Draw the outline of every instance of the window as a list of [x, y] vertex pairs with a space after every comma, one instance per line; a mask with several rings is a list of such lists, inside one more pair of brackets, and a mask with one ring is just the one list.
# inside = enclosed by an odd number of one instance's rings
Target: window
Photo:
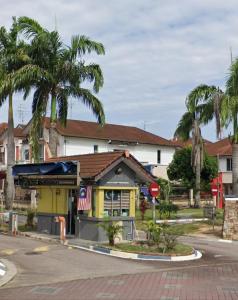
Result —
[[40, 162], [44, 162], [44, 145], [43, 144], [39, 144], [39, 160]]
[[27, 160], [25, 161], [29, 160], [29, 149], [25, 149], [24, 152], [24, 160]]
[[227, 171], [232, 171], [232, 158], [227, 158]]
[[98, 145], [94, 145], [94, 153], [98, 153]]
[[157, 163], [160, 164], [161, 162], [161, 151], [159, 150], [157, 150]]
[[0, 150], [0, 163], [5, 164], [5, 151], [4, 147], [1, 147]]
[[127, 190], [122, 190], [124, 191], [118, 190], [105, 190], [104, 193], [104, 215], [107, 216], [129, 216], [130, 200], [130, 192]]

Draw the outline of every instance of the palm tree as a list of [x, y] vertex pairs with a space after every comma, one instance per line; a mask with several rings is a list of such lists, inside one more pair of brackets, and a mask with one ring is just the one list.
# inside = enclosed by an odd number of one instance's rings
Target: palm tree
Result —
[[8, 33], [4, 27], [0, 27], [0, 106], [2, 106], [5, 101], [8, 100], [8, 120], [7, 143], [7, 161], [6, 184], [5, 196], [6, 206], [7, 209], [11, 209], [13, 203], [15, 191], [14, 190], [14, 180], [12, 174], [12, 167], [15, 162], [15, 155], [14, 132], [13, 107], [13, 95], [16, 90], [14, 80], [14, 75], [16, 71], [29, 62], [29, 58], [26, 53], [27, 48], [24, 42], [18, 40], [18, 28], [17, 23], [15, 18], [13, 18], [13, 23], [11, 28]]
[[238, 110], [238, 59], [235, 59], [233, 63], [232, 63], [230, 67], [229, 74], [226, 84], [226, 93], [227, 97], [225, 97], [221, 107], [222, 115], [223, 122], [226, 127], [231, 123], [233, 128], [233, 133], [231, 137], [232, 149], [232, 190], [234, 195], [238, 195], [238, 124], [237, 120]]
[[215, 87], [216, 86], [199, 85], [190, 92], [186, 100], [186, 106], [187, 110], [182, 117], [179, 123], [175, 132], [174, 136], [180, 138], [185, 141], [189, 139], [192, 134], [192, 152], [191, 163], [193, 167], [195, 174], [196, 179], [195, 182], [195, 207], [200, 207], [200, 183], [201, 171], [203, 167], [204, 153], [203, 141], [201, 133], [201, 125], [206, 124], [213, 118], [214, 114], [217, 120], [217, 124], [220, 124], [220, 117], [219, 113], [220, 103], [220, 89]]
[[51, 32], [44, 28], [36, 21], [27, 17], [20, 17], [18, 20], [20, 30], [30, 42], [30, 55], [33, 64], [37, 66], [41, 69], [41, 76], [35, 80], [29, 79], [27, 72], [25, 80], [27, 91], [23, 97], [27, 97], [31, 87], [35, 89], [33, 97], [32, 111], [33, 117], [31, 135], [33, 143], [33, 153], [37, 154], [37, 149], [39, 133], [39, 127], [42, 119], [46, 114], [47, 105], [50, 101], [51, 105], [49, 139], [49, 146], [52, 156], [57, 156], [57, 136], [55, 130], [58, 118], [62, 126], [66, 126], [68, 107], [68, 101], [69, 97], [77, 98], [91, 109], [100, 124], [104, 124], [105, 118], [103, 107], [98, 98], [88, 89], [81, 87], [81, 84], [86, 81], [93, 83], [93, 92], [98, 93], [103, 84], [103, 75], [100, 66], [96, 64], [92, 64], [86, 65], [82, 58], [83, 55], [93, 52], [99, 55], [105, 54], [104, 46], [84, 36], [73, 36], [71, 40], [71, 46], [64, 45], [57, 31], [55, 30]]

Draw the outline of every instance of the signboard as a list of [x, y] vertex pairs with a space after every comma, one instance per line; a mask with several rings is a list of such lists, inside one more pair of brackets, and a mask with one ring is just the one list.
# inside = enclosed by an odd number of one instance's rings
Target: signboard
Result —
[[34, 186], [56, 186], [60, 185], [69, 186], [76, 186], [77, 184], [77, 179], [57, 178], [40, 178], [38, 179], [34, 178], [19, 177], [19, 179], [15, 181], [16, 186], [17, 185], [19, 185], [23, 188], [28, 188]]
[[159, 195], [160, 191], [160, 187], [156, 182], [152, 182], [149, 187], [149, 191], [151, 196], [153, 197], [157, 197]]
[[218, 192], [218, 188], [217, 185], [213, 184], [211, 184], [211, 191], [213, 196], [217, 196]]

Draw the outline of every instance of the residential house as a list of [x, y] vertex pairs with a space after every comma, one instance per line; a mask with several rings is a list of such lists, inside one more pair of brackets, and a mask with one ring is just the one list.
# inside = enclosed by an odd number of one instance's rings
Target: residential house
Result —
[[[167, 168], [173, 157], [173, 155], [177, 146], [170, 141], [154, 134], [135, 127], [129, 126], [111, 124], [107, 124], [102, 127], [98, 123], [85, 121], [72, 120], [68, 120], [65, 128], [58, 123], [55, 129], [57, 133], [58, 141], [57, 152], [57, 156], [67, 156], [94, 153], [100, 152], [123, 151], [127, 150], [154, 175], [160, 177], [167, 178]], [[43, 128], [40, 143], [41, 162], [47, 160], [50, 156], [49, 145], [49, 134], [50, 120], [46, 117], [43, 122]], [[25, 135], [29, 134], [31, 122], [30, 121], [23, 131]]]
[[212, 156], [217, 157], [218, 161], [219, 172], [221, 172], [223, 185], [224, 194], [231, 194], [232, 192], [232, 146], [230, 141], [229, 138], [226, 138], [211, 144], [207, 145], [206, 148], [207, 153]]

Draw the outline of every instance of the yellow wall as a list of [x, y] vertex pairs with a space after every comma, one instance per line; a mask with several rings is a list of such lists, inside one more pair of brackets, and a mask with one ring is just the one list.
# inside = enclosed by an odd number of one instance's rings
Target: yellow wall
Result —
[[68, 212], [68, 190], [66, 189], [62, 189], [54, 187], [43, 187], [39, 189], [38, 190], [39, 195], [38, 212], [61, 214], [67, 214]]
[[138, 189], [137, 187], [123, 187], [105, 186], [101, 186], [96, 188], [96, 212], [95, 217], [100, 218], [102, 218], [104, 215], [104, 190], [129, 190], [130, 192], [130, 203], [129, 216], [131, 217], [135, 217], [135, 207], [136, 193]]

